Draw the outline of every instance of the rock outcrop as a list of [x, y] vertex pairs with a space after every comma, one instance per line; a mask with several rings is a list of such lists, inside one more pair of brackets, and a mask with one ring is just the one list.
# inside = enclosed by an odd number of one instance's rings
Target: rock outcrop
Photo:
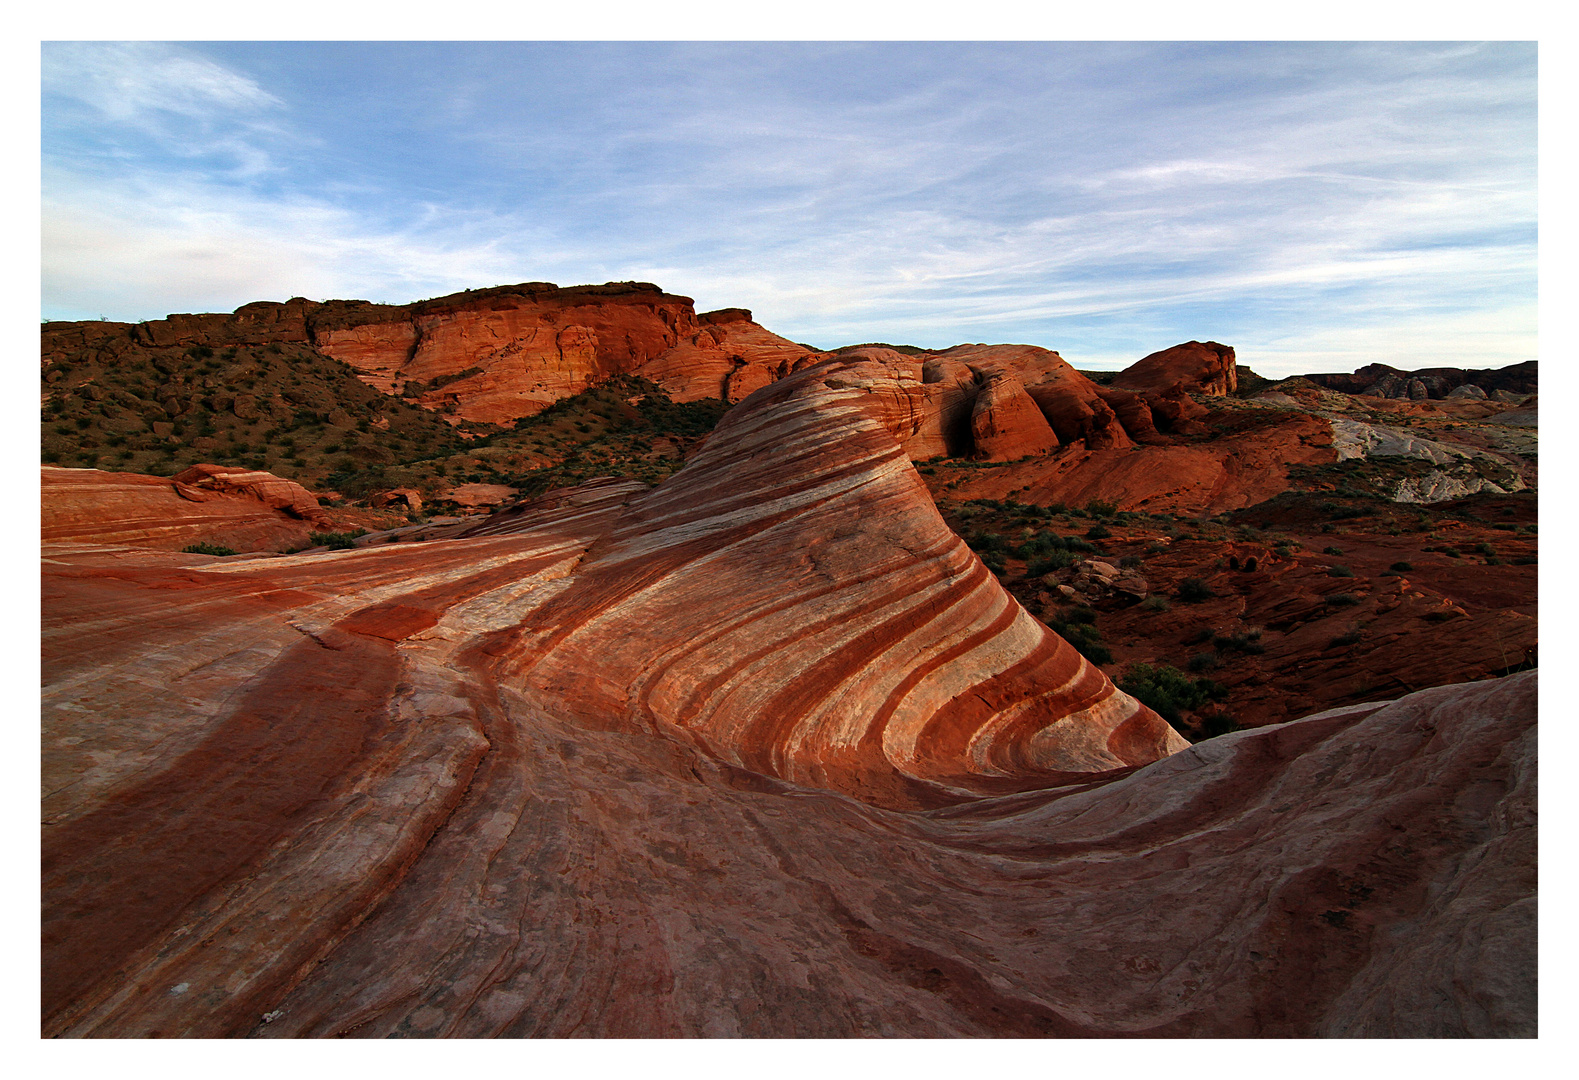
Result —
[[1171, 747], [1118, 736], [1131, 723], [1168, 735], [1031, 622], [932, 521], [896, 442], [912, 429], [923, 384], [870, 364], [824, 365], [761, 391], [662, 489], [614, 480], [519, 505], [459, 538], [311, 556], [226, 561], [121, 548], [47, 547], [44, 586], [43, 1022], [45, 1035], [115, 1037], [866, 1036], [1439, 1037], [1535, 1035], [1536, 675], [1435, 689], [1206, 742], [1146, 765], [1094, 773], [1058, 787], [1057, 766], [1083, 754], [1140, 763]]
[[1499, 369], [1428, 368], [1407, 372], [1384, 364], [1369, 364], [1350, 373], [1320, 373], [1301, 376], [1311, 383], [1328, 389], [1351, 394], [1400, 400], [1483, 398], [1499, 391], [1519, 396], [1538, 392], [1538, 361], [1528, 361]]
[[500, 424], [531, 415], [612, 375], [627, 374], [651, 378], [680, 402], [719, 396], [734, 403], [817, 352], [762, 329], [744, 308], [697, 314], [690, 298], [668, 294], [652, 284], [631, 282], [569, 287], [536, 282], [459, 293], [404, 306], [355, 301], [251, 303], [230, 314], [175, 315], [138, 325], [69, 323], [44, 327], [45, 355], [100, 345], [107, 336], [155, 347], [187, 345], [207, 348], [288, 342], [309, 344], [354, 368], [364, 382], [383, 393], [407, 396], [421, 405], [459, 419]]
[[1232, 394], [1238, 386], [1234, 349], [1218, 343], [1191, 341], [1148, 355], [1119, 374], [1112, 382], [1112, 387], [1147, 395], [1164, 395], [1174, 390], [1220, 397]]
[[286, 546], [304, 546], [312, 529], [329, 525], [317, 499], [299, 485], [262, 471], [198, 464], [172, 478], [41, 466], [41, 533], [44, 543], [123, 544], [170, 550], [205, 542], [239, 551], [274, 551]]
[[533, 414], [614, 374], [650, 377], [679, 401], [719, 396], [736, 401], [812, 351], [762, 329], [741, 308], [698, 316], [689, 298], [664, 293], [656, 286], [640, 282], [563, 288], [535, 283], [456, 295], [401, 308], [344, 309], [316, 319], [313, 340], [322, 351], [353, 366], [376, 388], [413, 397], [419, 403], [469, 420], [502, 423]]
[[991, 373], [975, 398], [971, 416], [971, 432], [976, 457], [983, 460], [1005, 461], [1042, 455], [1058, 446], [1058, 439], [1034, 400], [1029, 395], [1019, 377], [1011, 371]]
[[902, 448], [936, 415], [917, 362], [822, 362], [758, 390], [730, 414], [683, 470], [657, 489], [614, 479], [556, 492], [430, 539], [329, 553], [227, 561], [123, 546], [46, 543], [44, 575], [43, 1027], [52, 1036], [1441, 1036], [1534, 1034], [1535, 675], [1433, 690], [1190, 747], [1021, 608], [940, 520]]

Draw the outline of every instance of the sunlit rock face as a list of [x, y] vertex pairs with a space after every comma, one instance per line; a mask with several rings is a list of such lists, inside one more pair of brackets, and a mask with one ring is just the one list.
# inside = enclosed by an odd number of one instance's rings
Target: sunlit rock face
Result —
[[396, 309], [368, 305], [323, 311], [315, 316], [313, 341], [322, 351], [353, 366], [371, 386], [389, 393], [408, 393], [420, 404], [471, 421], [505, 423], [533, 414], [616, 373], [651, 378], [679, 402], [719, 397], [735, 403], [815, 352], [761, 328], [743, 308], [696, 314], [692, 301], [640, 282], [566, 288], [530, 284], [456, 295]]
[[1146, 395], [1163, 394], [1174, 389], [1220, 397], [1233, 393], [1238, 387], [1234, 348], [1214, 342], [1191, 341], [1149, 355], [1124, 370], [1113, 382], [1113, 387]]
[[440, 540], [307, 555], [220, 559], [120, 544], [46, 543], [43, 582], [43, 1032], [62, 1036], [958, 1036], [1533, 1035], [1535, 675], [1439, 689], [1190, 746], [1019, 607], [938, 517], [903, 448], [931, 423], [935, 392], [912, 360], [813, 363], [747, 396], [682, 471], [656, 490], [616, 479], [551, 493]]

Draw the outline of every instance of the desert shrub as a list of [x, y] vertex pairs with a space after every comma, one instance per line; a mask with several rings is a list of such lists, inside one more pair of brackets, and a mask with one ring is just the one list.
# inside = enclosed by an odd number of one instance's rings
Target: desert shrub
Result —
[[1406, 561], [1399, 561], [1391, 564], [1390, 569], [1399, 572], [1413, 571], [1413, 565]]
[[1260, 654], [1265, 652], [1265, 647], [1259, 644], [1259, 639], [1262, 635], [1261, 628], [1248, 628], [1229, 635], [1215, 635], [1212, 640], [1214, 646], [1220, 650], [1232, 650], [1248, 654]]
[[[1051, 629], [1071, 645], [1091, 662], [1099, 665], [1111, 663], [1113, 658], [1111, 651], [1105, 644], [1099, 631], [1093, 623], [1075, 620], [1056, 620], [1048, 624]], [[1081, 612], [1078, 607], [1074, 612]]]
[[1329, 568], [1327, 572], [1329, 577], [1350, 578], [1355, 576], [1352, 570], [1345, 566], [1340, 565], [1336, 565]]
[[1203, 672], [1218, 667], [1219, 660], [1215, 652], [1201, 652], [1192, 656], [1187, 665], [1191, 672]]
[[312, 546], [325, 546], [333, 550], [351, 549], [355, 547], [354, 539], [367, 534], [367, 530], [359, 528], [351, 532], [311, 533], [309, 539]]
[[1197, 603], [1215, 597], [1216, 594], [1201, 577], [1189, 577], [1180, 582], [1175, 594], [1179, 600], [1189, 603]]
[[233, 556], [237, 554], [236, 550], [226, 547], [203, 542], [182, 548], [182, 552], [214, 556]]
[[1034, 577], [1040, 577], [1046, 574], [1072, 565], [1076, 560], [1076, 554], [1066, 551], [1056, 551], [1047, 555], [1036, 558], [1029, 562], [1027, 570], [1027, 576]]
[[1444, 547], [1439, 549], [1441, 553], [1450, 558], [1461, 559], [1462, 555], [1457, 549], [1450, 547]]
[[1092, 526], [1086, 531], [1085, 536], [1089, 539], [1103, 539], [1111, 537], [1111, 531], [1102, 524], [1098, 523]]
[[1143, 561], [1140, 556], [1132, 555], [1126, 555], [1119, 560], [1119, 567], [1125, 569], [1138, 569], [1143, 565]]
[[1482, 542], [1476, 545], [1474, 550], [1478, 553], [1485, 556], [1496, 556], [1498, 553], [1490, 543]]
[[1323, 553], [1326, 554], [1336, 556], [1341, 556], [1345, 553], [1341, 549], [1334, 546], [1328, 546], [1323, 549]]
[[1338, 593], [1326, 597], [1326, 603], [1332, 606], [1338, 607], [1345, 606], [1351, 606], [1359, 603], [1359, 598], [1353, 594], [1347, 593]]
[[1171, 606], [1169, 602], [1165, 597], [1158, 595], [1152, 595], [1143, 600], [1139, 606], [1144, 610], [1152, 612], [1161, 612], [1169, 610]]
[[1183, 711], [1197, 709], [1211, 700], [1218, 700], [1227, 695], [1225, 689], [1208, 678], [1192, 679], [1172, 666], [1137, 663], [1132, 666], [1118, 685], [1120, 689], [1141, 701], [1171, 723], [1178, 721]]
[[1117, 510], [1116, 503], [1104, 500], [1096, 499], [1090, 501], [1086, 504], [1085, 511], [1090, 516], [1098, 518], [1111, 517]]

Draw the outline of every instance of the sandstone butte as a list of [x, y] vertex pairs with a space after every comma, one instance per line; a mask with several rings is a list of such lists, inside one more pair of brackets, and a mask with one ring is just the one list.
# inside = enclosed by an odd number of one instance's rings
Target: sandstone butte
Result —
[[944, 434], [924, 362], [890, 358], [817, 362], [748, 396], [682, 471], [656, 489], [613, 480], [556, 492], [435, 540], [322, 554], [214, 560], [60, 529], [44, 547], [43, 1031], [50, 1036], [1529, 1036], [1535, 1034], [1535, 673], [1421, 691], [1189, 746], [1018, 607], [936, 514], [904, 448]]
[[[305, 342], [350, 365], [367, 384], [384, 393], [410, 395], [419, 405], [475, 422], [507, 423], [536, 413], [617, 373], [641, 376], [660, 384], [677, 402], [719, 397], [734, 402], [788, 372], [790, 364], [816, 353], [754, 324], [749, 311], [735, 308], [697, 314], [690, 298], [668, 294], [649, 283], [624, 282], [562, 288], [549, 283], [526, 283], [465, 292], [408, 305], [333, 300], [321, 304], [298, 297], [284, 303], [256, 302], [228, 314], [187, 314], [137, 325], [133, 339], [148, 346], [261, 344], [285, 341]], [[93, 323], [46, 327], [46, 345], [68, 346], [102, 331]]]

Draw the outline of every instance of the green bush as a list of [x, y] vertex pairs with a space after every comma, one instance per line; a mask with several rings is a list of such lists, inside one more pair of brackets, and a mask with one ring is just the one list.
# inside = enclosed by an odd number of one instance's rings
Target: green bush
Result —
[[1144, 610], [1154, 612], [1161, 612], [1169, 610], [1171, 606], [1169, 602], [1165, 597], [1158, 595], [1153, 595], [1147, 597], [1139, 606]]
[[309, 539], [312, 546], [325, 546], [333, 550], [351, 549], [355, 547], [354, 540], [359, 537], [367, 534], [367, 530], [359, 528], [352, 532], [346, 533], [311, 533]]
[[1336, 565], [1329, 568], [1327, 572], [1328, 576], [1342, 578], [1351, 578], [1355, 576], [1352, 570], [1345, 566], [1340, 565]]
[[1406, 561], [1399, 561], [1391, 564], [1390, 569], [1399, 572], [1405, 572], [1414, 570], [1412, 564]]
[[1095, 624], [1096, 612], [1087, 607], [1079, 606], [1064, 612], [1061, 619], [1049, 622], [1048, 626], [1092, 663], [1100, 665], [1112, 662], [1113, 657]]
[[212, 556], [233, 556], [237, 554], [236, 550], [229, 548], [204, 542], [187, 546], [181, 550], [185, 553], [201, 554]]
[[1170, 665], [1152, 665], [1137, 663], [1132, 666], [1118, 685], [1120, 689], [1141, 701], [1171, 723], [1177, 722], [1184, 710], [1192, 711], [1212, 700], [1219, 700], [1227, 695], [1223, 687], [1209, 679], [1192, 679]]
[[1328, 546], [1323, 549], [1323, 553], [1325, 554], [1337, 556], [1341, 556], [1345, 553], [1341, 549], [1334, 546]]
[[1189, 603], [1195, 603], [1213, 598], [1217, 595], [1206, 583], [1202, 578], [1197, 577], [1185, 578], [1179, 585], [1175, 595], [1179, 600]]
[[1090, 527], [1085, 534], [1086, 538], [1091, 539], [1103, 539], [1111, 537], [1112, 532], [1101, 523], [1097, 523]]
[[1193, 655], [1187, 665], [1191, 672], [1203, 672], [1215, 668], [1220, 663], [1215, 652], [1203, 652]]

